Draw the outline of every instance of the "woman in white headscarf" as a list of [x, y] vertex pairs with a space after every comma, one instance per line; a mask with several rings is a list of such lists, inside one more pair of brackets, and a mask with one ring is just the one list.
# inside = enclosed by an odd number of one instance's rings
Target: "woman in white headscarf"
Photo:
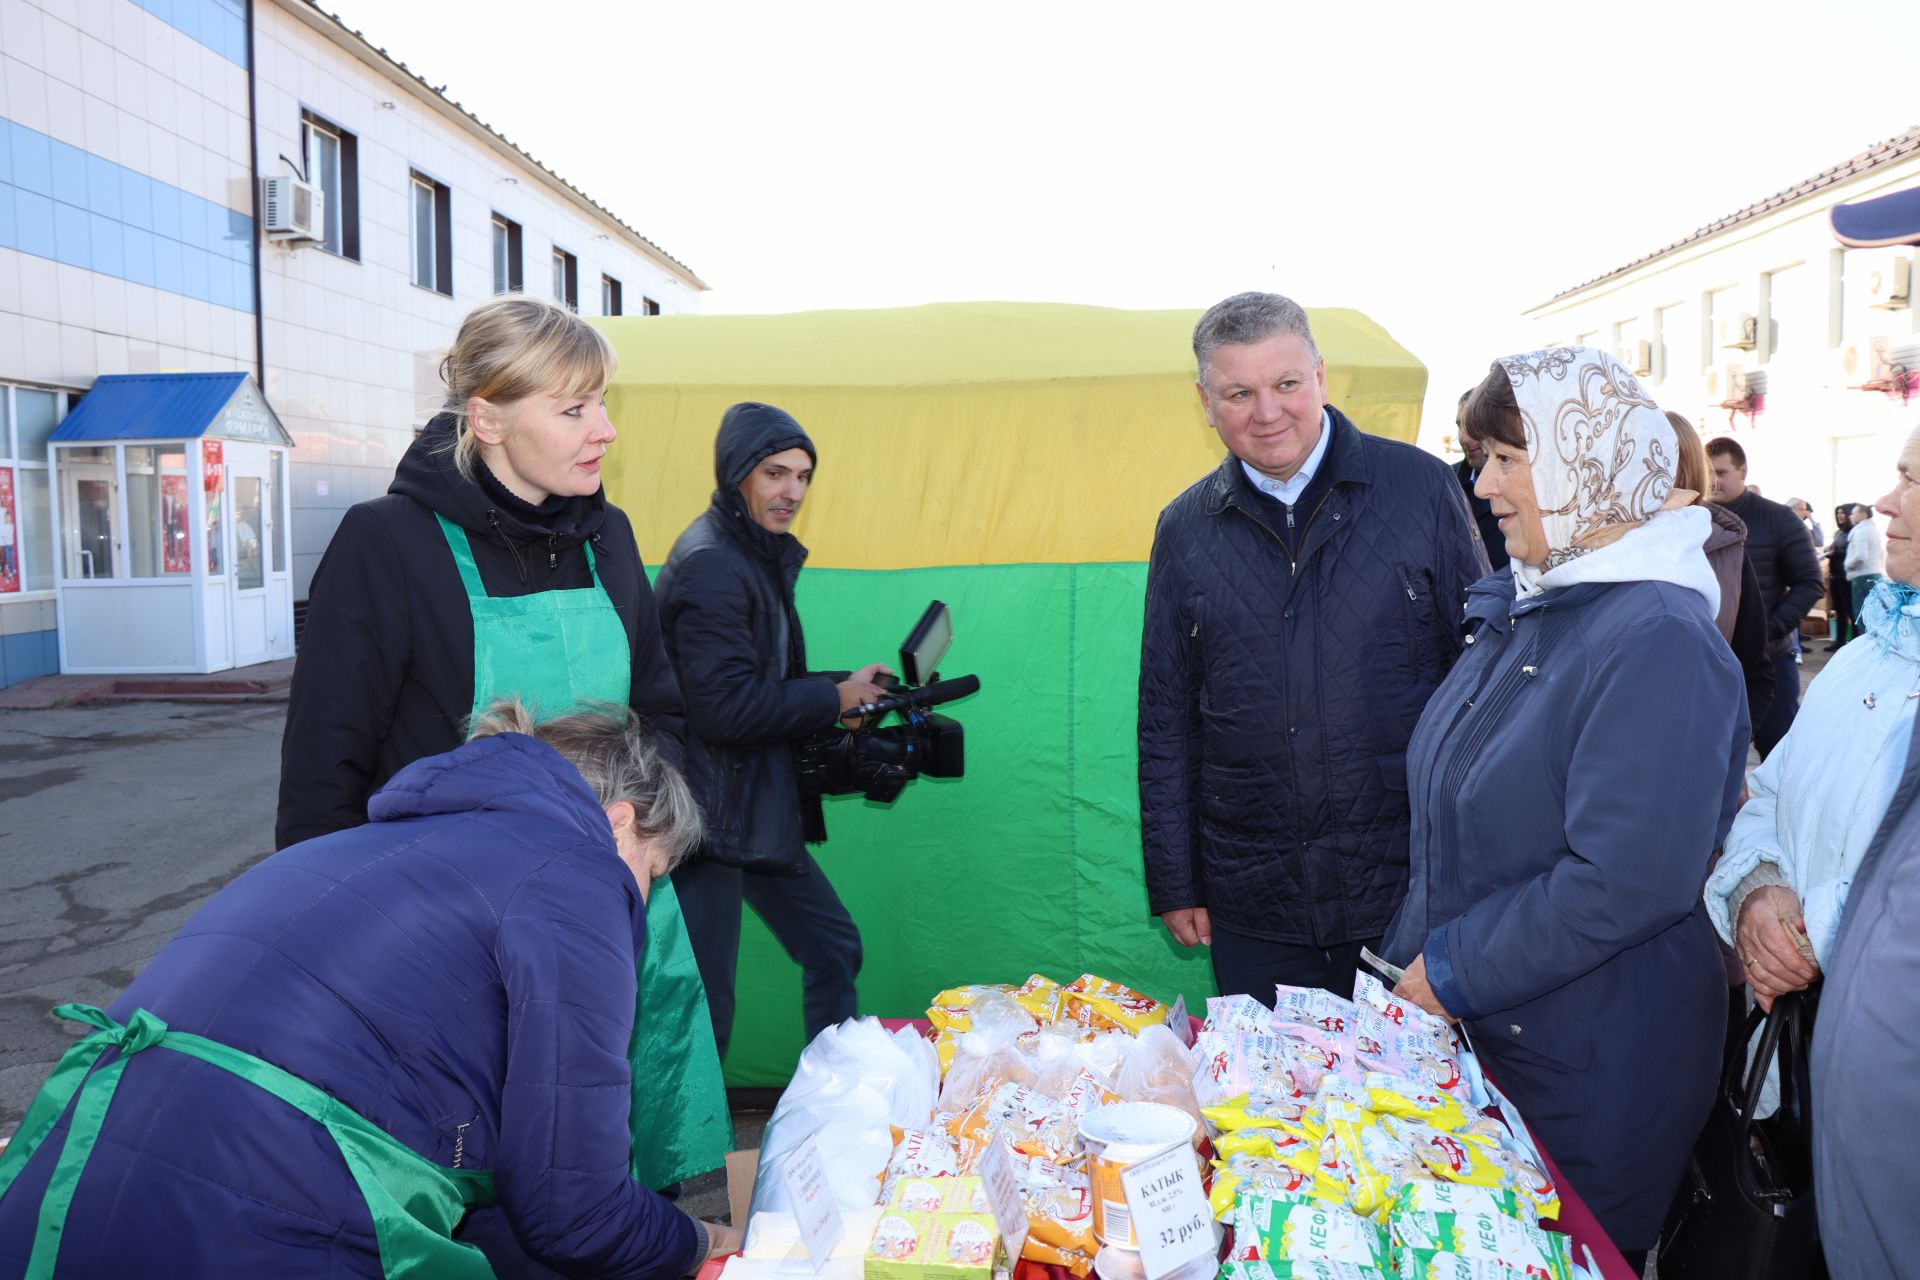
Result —
[[1483, 579], [1468, 594], [1466, 651], [1428, 705], [1410, 743], [1411, 873], [1408, 896], [1387, 936], [1387, 958], [1408, 968], [1399, 992], [1431, 1011], [1469, 1024], [1483, 1062], [1628, 1257], [1650, 1249], [1712, 1099], [1727, 1009], [1724, 972], [1698, 888], [1736, 807], [1750, 731], [1740, 670], [1714, 623], [1720, 589], [1703, 551], [1711, 518], [1674, 484], [1675, 433], [1625, 367], [1604, 352], [1565, 347], [1498, 360], [1469, 403], [1463, 426], [1490, 454], [1476, 487], [1500, 518], [1512, 569]]

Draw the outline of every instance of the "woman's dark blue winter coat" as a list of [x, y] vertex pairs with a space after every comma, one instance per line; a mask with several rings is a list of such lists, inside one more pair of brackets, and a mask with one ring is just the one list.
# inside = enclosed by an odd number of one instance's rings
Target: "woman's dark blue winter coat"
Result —
[[1724, 971], [1700, 896], [1710, 859], [1729, 828], [1743, 779], [1749, 730], [1741, 672], [1699, 593], [1660, 582], [1577, 584], [1515, 603], [1514, 579], [1503, 572], [1485, 578], [1470, 591], [1467, 615], [1471, 641], [1419, 721], [1410, 745], [1411, 875], [1407, 899], [1387, 934], [1386, 957], [1403, 966], [1422, 954], [1434, 993], [1466, 1025], [1485, 1065], [1620, 1249], [1650, 1247], [1709, 1107], [1717, 1075], [1727, 1007]]
[[[525, 1273], [527, 1256], [565, 1274], [656, 1278], [684, 1274], [699, 1246], [693, 1221], [628, 1176], [630, 1072], [626, 1056], [635, 1007], [635, 958], [644, 946], [645, 912], [634, 877], [618, 858], [606, 817], [577, 770], [533, 738], [502, 734], [409, 765], [371, 800], [371, 824], [290, 846], [233, 881], [183, 927], [109, 1011], [119, 1022], [143, 1007], [170, 1024], [269, 1060], [322, 1089], [434, 1163], [493, 1170], [501, 1205], [470, 1214], [465, 1230], [486, 1244], [501, 1276]], [[381, 1276], [370, 1215], [324, 1129], [256, 1087], [198, 1060], [152, 1048], [130, 1060], [72, 1205], [57, 1272], [61, 1277], [192, 1276]], [[64, 1138], [64, 1119], [0, 1202], [0, 1275], [19, 1274], [28, 1255], [38, 1202]]]

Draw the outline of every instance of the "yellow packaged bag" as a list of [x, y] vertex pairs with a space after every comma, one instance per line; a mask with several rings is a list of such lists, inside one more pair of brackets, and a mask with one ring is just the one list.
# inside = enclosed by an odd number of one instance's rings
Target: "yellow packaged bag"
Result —
[[1123, 1030], [1136, 1035], [1148, 1025], [1164, 1024], [1169, 1011], [1167, 1006], [1121, 984], [1087, 974], [1062, 989], [1065, 1016], [1096, 1031]]
[[1057, 983], [1039, 974], [1034, 974], [1023, 984], [1010, 992], [1011, 998], [1034, 1017], [1043, 1027], [1060, 1021], [1064, 1003], [1064, 989]]
[[1214, 1144], [1216, 1154], [1222, 1157], [1241, 1155], [1298, 1164], [1309, 1169], [1318, 1161], [1318, 1140], [1309, 1135], [1304, 1128], [1275, 1128], [1227, 1130]]
[[1465, 1129], [1478, 1113], [1470, 1115], [1467, 1107], [1445, 1092], [1410, 1078], [1369, 1072], [1364, 1079], [1368, 1108], [1375, 1113], [1412, 1119], [1443, 1131], [1452, 1132]]
[[1254, 1091], [1217, 1105], [1202, 1108], [1202, 1115], [1218, 1131], [1277, 1127], [1298, 1128], [1316, 1140], [1325, 1133], [1324, 1126], [1312, 1121], [1317, 1109], [1312, 1099], [1296, 1093], [1273, 1091]]
[[927, 1012], [928, 1020], [937, 1032], [951, 1031], [957, 1033], [972, 1030], [972, 1004], [983, 991], [995, 991], [1011, 995], [1014, 989], [1005, 985], [973, 984], [945, 990], [935, 995]]
[[1446, 1181], [1476, 1186], [1497, 1187], [1506, 1184], [1510, 1177], [1508, 1161], [1496, 1142], [1489, 1146], [1480, 1136], [1467, 1132], [1447, 1133], [1419, 1122], [1390, 1117], [1380, 1123], [1433, 1174]]
[[1208, 1200], [1214, 1217], [1219, 1220], [1227, 1219], [1240, 1199], [1258, 1193], [1274, 1197], [1311, 1198], [1315, 1175], [1311, 1168], [1304, 1169], [1275, 1160], [1250, 1156], [1231, 1156], [1213, 1163], [1215, 1173]]

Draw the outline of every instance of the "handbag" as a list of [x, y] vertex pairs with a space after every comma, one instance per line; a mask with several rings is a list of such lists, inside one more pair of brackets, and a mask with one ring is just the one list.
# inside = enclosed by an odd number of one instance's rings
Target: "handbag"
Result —
[[[1779, 997], [1769, 1015], [1754, 1008], [1747, 1017], [1745, 1044], [1761, 1035], [1750, 1067], [1737, 1054], [1725, 1065], [1719, 1090], [1660, 1235], [1657, 1256], [1661, 1280], [1700, 1277], [1716, 1280], [1824, 1280], [1827, 1272], [1819, 1240], [1812, 1177], [1811, 1093], [1809, 1083], [1809, 1038], [1814, 1006], [1808, 991]], [[1752, 1116], [1769, 1068], [1778, 1059], [1781, 1104], [1774, 1115], [1758, 1120]]]

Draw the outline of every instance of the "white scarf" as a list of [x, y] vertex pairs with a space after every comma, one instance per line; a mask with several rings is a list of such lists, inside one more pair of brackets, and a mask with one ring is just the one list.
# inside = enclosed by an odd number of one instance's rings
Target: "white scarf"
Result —
[[1512, 561], [1518, 599], [1575, 583], [1665, 581], [1700, 593], [1712, 614], [1718, 610], [1720, 587], [1702, 549], [1712, 525], [1707, 510], [1689, 505], [1697, 495], [1674, 488], [1677, 440], [1663, 413], [1627, 369], [1607, 353], [1582, 347], [1537, 351], [1497, 361], [1509, 378], [1523, 425], [1534, 488], [1549, 551], [1540, 567]]

